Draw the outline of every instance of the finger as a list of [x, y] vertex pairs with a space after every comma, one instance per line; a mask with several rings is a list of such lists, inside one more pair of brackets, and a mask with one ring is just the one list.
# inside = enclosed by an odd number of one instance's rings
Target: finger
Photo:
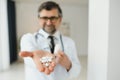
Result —
[[45, 68], [40, 66], [38, 66], [38, 70], [41, 72], [44, 72], [45, 70]]
[[54, 70], [54, 66], [55, 68], [56, 64], [55, 62], [51, 62], [50, 67], [49, 65], [49, 69], [52, 73]]
[[53, 72], [54, 70], [55, 69], [51, 66], [48, 67], [48, 68], [50, 72]]
[[40, 72], [44, 72], [45, 70], [45, 68], [41, 62], [39, 63], [37, 63], [37, 67]]
[[45, 70], [45, 68], [42, 63], [38, 58], [33, 57], [34, 63], [35, 61], [36, 66], [40, 72], [44, 72]]
[[54, 63], [53, 61], [50, 66], [55, 67], [56, 65], [55, 61]]
[[56, 63], [55, 62], [51, 62], [50, 67], [49, 65], [49, 70], [53, 71], [55, 66], [56, 66]]
[[59, 58], [57, 56], [55, 59], [56, 64], [57, 63], [59, 63]]
[[61, 53], [60, 52], [57, 56], [58, 59], [61, 59], [62, 57]]
[[50, 74], [50, 70], [46, 67], [44, 73], [45, 71], [45, 74], [49, 75]]
[[20, 53], [19, 51], [19, 56], [24, 57], [33, 57], [33, 53], [31, 52], [25, 51], [21, 51]]
[[55, 59], [56, 63], [58, 63], [62, 60], [62, 56], [59, 54], [61, 53], [57, 54], [56, 58]]
[[60, 55], [62, 57], [64, 55], [63, 51], [61, 51], [59, 50], [57, 55]]
[[63, 57], [65, 55], [64, 52], [60, 51], [60, 55]]

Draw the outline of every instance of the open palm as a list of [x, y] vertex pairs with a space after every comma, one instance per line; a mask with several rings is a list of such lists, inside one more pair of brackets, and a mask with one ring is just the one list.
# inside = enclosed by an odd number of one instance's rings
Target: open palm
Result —
[[[37, 68], [40, 72], [43, 72], [48, 75], [49, 74], [54, 71], [54, 68], [56, 64], [55, 61], [55, 56], [52, 54], [46, 51], [41, 50], [37, 50], [32, 52], [24, 51], [22, 51], [18, 54], [22, 57], [31, 57], [35, 63]], [[53, 57], [51, 62], [49, 62], [49, 66], [46, 66], [39, 60], [44, 57]]]

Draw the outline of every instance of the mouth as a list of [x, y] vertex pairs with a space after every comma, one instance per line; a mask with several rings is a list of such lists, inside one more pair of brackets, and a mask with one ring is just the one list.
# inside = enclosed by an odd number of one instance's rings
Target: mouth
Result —
[[46, 27], [54, 27], [54, 25], [46, 25]]
[[55, 33], [56, 30], [54, 25], [46, 25], [43, 29], [45, 30], [43, 31], [47, 31], [46, 32], [51, 34]]

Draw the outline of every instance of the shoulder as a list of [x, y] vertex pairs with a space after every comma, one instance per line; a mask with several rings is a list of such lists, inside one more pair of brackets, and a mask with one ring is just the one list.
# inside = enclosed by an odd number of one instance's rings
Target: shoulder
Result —
[[64, 42], [69, 44], [73, 44], [74, 46], [75, 43], [73, 39], [69, 37], [65, 36], [62, 36]]
[[23, 35], [22, 38], [22, 39], [27, 38], [25, 39], [29, 38], [32, 38], [33, 36], [33, 34], [31, 33], [27, 33]]
[[28, 33], [24, 34], [21, 38], [21, 41], [26, 40], [24, 41], [28, 40], [31, 41], [29, 40], [34, 40], [35, 38], [35, 32], [34, 34], [30, 33]]

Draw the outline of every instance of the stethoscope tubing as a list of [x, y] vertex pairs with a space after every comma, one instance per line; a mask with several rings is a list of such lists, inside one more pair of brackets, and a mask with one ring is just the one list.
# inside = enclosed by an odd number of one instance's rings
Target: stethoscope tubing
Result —
[[[64, 51], [64, 47], [62, 35], [60, 33], [60, 40], [62, 48], [63, 53]], [[39, 35], [43, 37], [43, 35], [38, 32], [35, 37], [37, 42], [38, 36]]]

